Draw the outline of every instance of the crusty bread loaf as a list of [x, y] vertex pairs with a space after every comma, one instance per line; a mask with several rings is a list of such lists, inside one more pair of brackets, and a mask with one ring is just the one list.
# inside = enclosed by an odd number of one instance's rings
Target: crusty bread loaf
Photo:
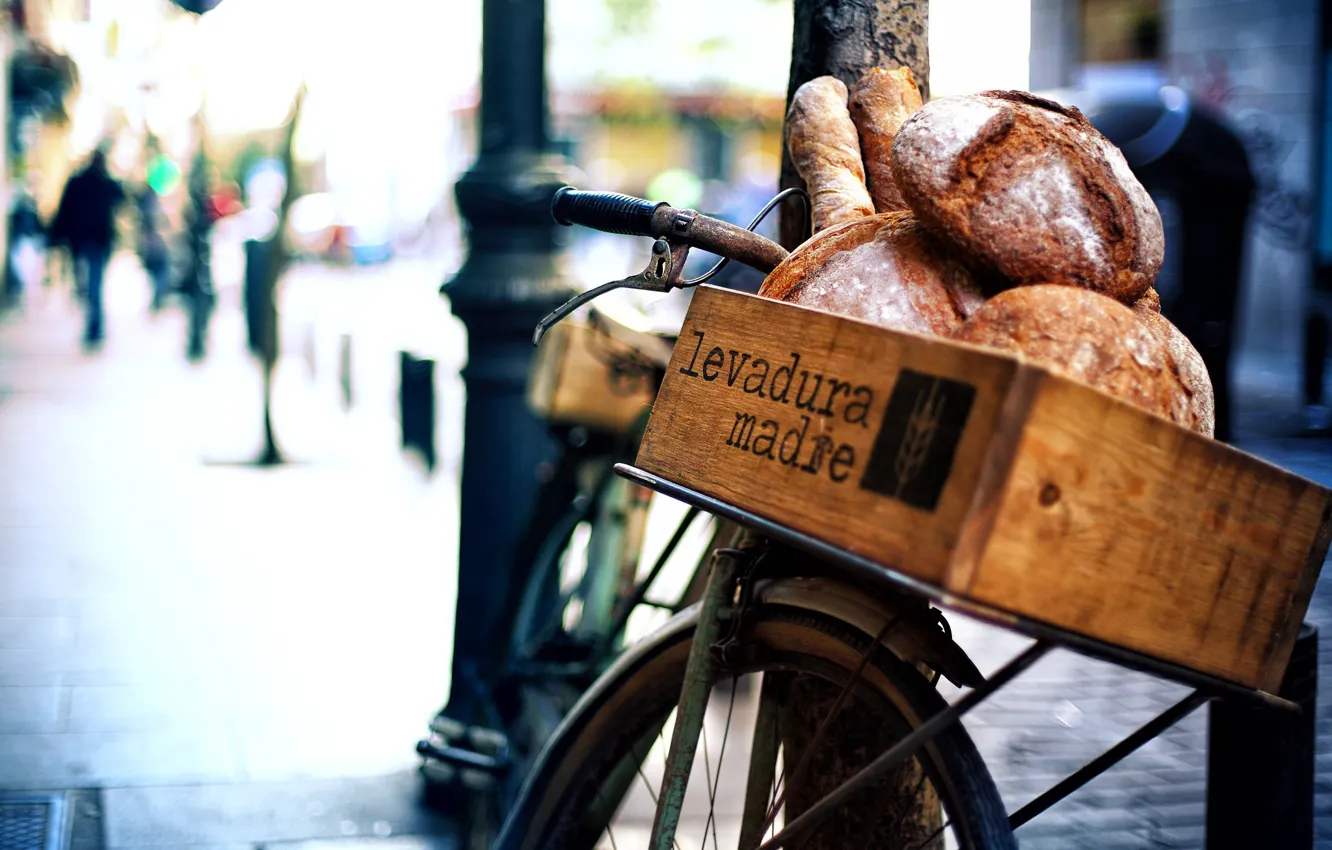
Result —
[[1154, 310], [1142, 299], [1133, 309], [1141, 324], [1159, 340], [1164, 348], [1169, 366], [1176, 374], [1185, 394], [1174, 397], [1175, 409], [1169, 418], [1208, 436], [1214, 436], [1215, 420], [1215, 404], [1213, 388], [1207, 368], [1201, 356], [1184, 334], [1158, 311]]
[[922, 104], [920, 92], [910, 69], [901, 67], [895, 69], [871, 68], [851, 87], [849, 95], [849, 113], [857, 129], [868, 189], [877, 212], [906, 209], [907, 205], [893, 178], [891, 166], [891, 148], [899, 128]]
[[1008, 290], [991, 298], [952, 334], [954, 339], [1015, 354], [1054, 372], [1101, 390], [1183, 426], [1210, 434], [1210, 422], [1200, 422], [1201, 407], [1194, 404], [1199, 388], [1194, 378], [1184, 378], [1159, 328], [1149, 329], [1141, 315], [1159, 315], [1144, 311], [1138, 313], [1109, 298], [1087, 290], [1057, 285], [1036, 285]]
[[1159, 294], [1154, 287], [1149, 287], [1143, 295], [1132, 306], [1135, 311], [1145, 311], [1157, 313], [1161, 313], [1161, 304]]
[[979, 309], [985, 300], [968, 267], [949, 254], [947, 246], [930, 236], [909, 212], [898, 211], [855, 219], [824, 231], [797, 248], [766, 278], [759, 295], [854, 317], [899, 330], [945, 335], [955, 330], [967, 316]]
[[977, 95], [939, 99], [921, 108], [900, 128], [891, 153], [894, 178], [908, 205], [928, 227], [958, 244], [974, 260], [992, 268], [1017, 285], [1052, 283], [1086, 288], [1130, 305], [1142, 296], [1160, 269], [1165, 243], [1158, 211], [1119, 153], [1077, 110], [1021, 92], [987, 92]]
[[796, 90], [785, 120], [785, 140], [795, 168], [805, 182], [812, 202], [814, 226], [816, 232], [843, 222], [874, 213], [874, 207], [867, 189], [856, 128], [848, 112], [848, 92], [844, 83], [834, 77], [824, 76], [807, 81]]

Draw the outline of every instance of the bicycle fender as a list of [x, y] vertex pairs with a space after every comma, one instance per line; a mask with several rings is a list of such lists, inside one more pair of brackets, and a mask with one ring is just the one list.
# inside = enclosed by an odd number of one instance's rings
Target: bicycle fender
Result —
[[984, 676], [965, 652], [940, 626], [928, 607], [922, 606], [913, 598], [905, 598], [901, 604], [830, 578], [781, 578], [759, 583], [755, 589], [755, 602], [805, 610], [843, 621], [870, 636], [878, 635], [891, 619], [898, 619], [883, 642], [899, 658], [912, 663], [923, 663], [940, 673], [955, 685], [973, 688], [984, 682]]

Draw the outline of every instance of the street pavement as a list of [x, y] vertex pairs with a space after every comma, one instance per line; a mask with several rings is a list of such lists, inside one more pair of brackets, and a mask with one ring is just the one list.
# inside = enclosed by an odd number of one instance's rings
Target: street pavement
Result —
[[[397, 355], [390, 342], [408, 343], [410, 327], [433, 315], [448, 328], [438, 269], [400, 267], [372, 292], [351, 285], [352, 271], [294, 271], [282, 362], [275, 380], [274, 419], [280, 446], [294, 463], [265, 469], [244, 465], [260, 454], [261, 372], [246, 351], [237, 287], [224, 285], [205, 364], [184, 362], [185, 320], [176, 307], [152, 317], [147, 310], [147, 285], [132, 257], [118, 255], [108, 276], [108, 339], [102, 351], [86, 355], [79, 349], [80, 314], [63, 287], [30, 293], [23, 310], [0, 320], [0, 789], [99, 787], [108, 848], [247, 848], [363, 836], [392, 839], [400, 849], [451, 846], [449, 825], [418, 806], [413, 745], [447, 694], [457, 533], [456, 452], [445, 451], [433, 476], [399, 451], [393, 392]], [[342, 406], [338, 340], [351, 334], [353, 405]], [[457, 385], [457, 359], [443, 385]], [[398, 836], [425, 836], [407, 845]]]
[[[236, 274], [221, 255], [222, 298], [203, 365], [184, 362], [185, 321], [177, 308], [149, 315], [146, 282], [131, 256], [118, 256], [108, 277], [108, 342], [93, 355], [78, 350], [78, 308], [60, 286], [30, 294], [23, 309], [0, 319], [0, 790], [98, 788], [106, 846], [115, 850], [293, 848], [333, 850], [349, 840], [390, 850], [455, 847], [451, 825], [420, 807], [412, 746], [446, 694], [454, 596], [463, 333], [436, 292], [447, 264], [424, 259], [368, 269], [296, 267], [284, 286], [281, 360], [274, 388], [274, 421], [287, 466], [247, 467], [260, 450], [260, 373], [245, 349]], [[1181, 697], [1184, 688], [1058, 650], [978, 709], [967, 724], [1012, 811]], [[1207, 719], [1204, 708], [1018, 833], [1024, 848], [1198, 848], [1203, 840]], [[1332, 442], [1287, 437], [1294, 372], [1265, 362], [1244, 372], [1244, 449], [1332, 486]], [[439, 466], [430, 474], [399, 448], [395, 396], [399, 349], [437, 360]], [[1332, 649], [1322, 652], [1318, 716], [1319, 848], [1332, 848]], [[953, 614], [954, 634], [984, 670], [992, 671], [1025, 646], [1024, 639]], [[1332, 635], [1332, 578], [1323, 578], [1308, 618]]]

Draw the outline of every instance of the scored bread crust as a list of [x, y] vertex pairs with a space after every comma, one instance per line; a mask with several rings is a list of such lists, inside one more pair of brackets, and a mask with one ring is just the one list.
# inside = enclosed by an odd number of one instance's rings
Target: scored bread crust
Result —
[[1105, 392], [1192, 430], [1210, 434], [1211, 424], [1194, 402], [1197, 387], [1176, 368], [1176, 354], [1162, 338], [1161, 328], [1148, 328], [1142, 316], [1160, 316], [1148, 310], [1134, 311], [1109, 298], [1087, 290], [1057, 285], [1035, 285], [1007, 290], [991, 298], [952, 335], [955, 340], [975, 344], [1016, 355], [1056, 373]]
[[873, 213], [874, 207], [865, 183], [865, 175], [856, 128], [848, 111], [848, 90], [844, 83], [831, 75], [808, 80], [796, 90], [786, 116], [784, 128], [786, 144], [797, 172], [805, 182], [811, 199], [815, 232]]
[[984, 303], [984, 296], [971, 271], [908, 212], [898, 210], [849, 221], [818, 234], [797, 248], [766, 278], [758, 293], [762, 296], [850, 316], [894, 329], [947, 336]]
[[877, 212], [906, 209], [907, 205], [893, 177], [891, 162], [891, 148], [900, 126], [923, 105], [920, 92], [910, 68], [902, 67], [890, 70], [876, 67], [868, 70], [849, 91], [849, 113], [857, 129], [868, 189]]
[[975, 261], [998, 271], [1014, 285], [1050, 283], [1087, 288], [1130, 305], [1143, 295], [1160, 269], [1165, 246], [1159, 212], [1116, 148], [1097, 132], [1079, 111], [1023, 92], [995, 92], [936, 100], [918, 110], [900, 129], [892, 149], [893, 176], [908, 205], [923, 222], [960, 246]]

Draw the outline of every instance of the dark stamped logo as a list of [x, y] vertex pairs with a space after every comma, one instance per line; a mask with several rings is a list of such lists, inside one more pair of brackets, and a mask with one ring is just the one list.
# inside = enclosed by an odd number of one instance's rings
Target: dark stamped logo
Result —
[[923, 510], [934, 511], [951, 472], [951, 467], [975, 397], [975, 388], [970, 384], [910, 370], [902, 370], [892, 390], [884, 417], [859, 486]]

